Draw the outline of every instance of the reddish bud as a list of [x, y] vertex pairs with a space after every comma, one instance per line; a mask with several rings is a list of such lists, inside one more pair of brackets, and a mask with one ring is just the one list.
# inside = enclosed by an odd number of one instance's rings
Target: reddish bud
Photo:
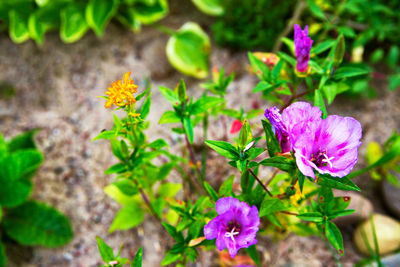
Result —
[[240, 131], [243, 125], [243, 123], [239, 120], [235, 119], [233, 122], [230, 130], [230, 134], [234, 134]]

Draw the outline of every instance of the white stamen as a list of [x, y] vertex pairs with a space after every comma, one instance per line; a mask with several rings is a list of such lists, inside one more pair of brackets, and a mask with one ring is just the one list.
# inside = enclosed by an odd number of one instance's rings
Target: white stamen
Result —
[[231, 231], [232, 232], [227, 232], [225, 233], [225, 237], [230, 237], [234, 243], [235, 241], [234, 236], [239, 234], [239, 232], [235, 232], [235, 227], [233, 227]]
[[334, 167], [333, 166], [331, 162], [332, 159], [333, 161], [334, 157], [327, 158], [329, 157], [324, 153], [323, 152], [323, 156], [326, 158], [321, 161], [324, 162], [325, 162], [329, 164], [330, 168]]

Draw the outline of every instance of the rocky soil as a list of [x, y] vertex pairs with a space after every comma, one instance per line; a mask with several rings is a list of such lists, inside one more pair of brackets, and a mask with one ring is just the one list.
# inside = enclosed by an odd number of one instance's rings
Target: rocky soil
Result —
[[[170, 243], [158, 224], [149, 217], [141, 226], [131, 231], [119, 232], [109, 235], [107, 231], [118, 208], [117, 204], [103, 193], [103, 188], [113, 179], [102, 172], [115, 161], [106, 141], [90, 141], [103, 129], [112, 128], [112, 113], [104, 108], [104, 101], [96, 96], [103, 95], [109, 83], [118, 79], [127, 71], [132, 71], [137, 84], [143, 87], [147, 78], [152, 80], [153, 86], [153, 102], [149, 118], [152, 122], [148, 134], [152, 140], [164, 136], [177, 152], [179, 147], [174, 136], [167, 136], [169, 126], [157, 124], [159, 117], [169, 107], [156, 88], [159, 84], [172, 88], [182, 76], [169, 65], [164, 50], [168, 37], [153, 28], [144, 28], [141, 33], [134, 34], [113, 23], [108, 26], [105, 36], [100, 40], [91, 32], [77, 43], [69, 45], [63, 44], [56, 33], [47, 34], [44, 45], [39, 48], [31, 41], [21, 45], [14, 45], [6, 34], [0, 34], [0, 81], [12, 84], [17, 89], [14, 98], [0, 100], [0, 130], [7, 139], [27, 129], [41, 128], [37, 136], [37, 143], [46, 158], [35, 178], [35, 189], [32, 197], [55, 206], [70, 218], [76, 235], [70, 244], [60, 249], [24, 248], [14, 244], [8, 247], [10, 266], [66, 266], [98, 266], [100, 262], [95, 239], [96, 235], [100, 236], [115, 249], [124, 244], [122, 255], [132, 259], [140, 245], [144, 247], [144, 266], [158, 266], [162, 258], [163, 252]], [[382, 143], [394, 129], [400, 129], [400, 90], [388, 92], [387, 85], [377, 83], [378, 97], [371, 100], [339, 97], [329, 109], [330, 113], [354, 117], [362, 123], [364, 131], [363, 145], [360, 150], [360, 166], [364, 164], [363, 156], [367, 143], [373, 140]], [[265, 237], [261, 238], [259, 247], [267, 266], [334, 266], [335, 262], [324, 242], [316, 238], [289, 236], [286, 240], [276, 243]], [[238, 73], [236, 81], [229, 88], [228, 105], [233, 108], [241, 106], [249, 110], [253, 102], [257, 100], [262, 107], [267, 107], [267, 103], [260, 101], [259, 95], [250, 94], [257, 79], [245, 74], [246, 52], [232, 52], [213, 45], [211, 60], [213, 66], [234, 70]], [[198, 12], [189, 1], [172, 1], [171, 14], [163, 23], [176, 29], [189, 20], [197, 21], [207, 30], [210, 25], [209, 18]], [[350, 266], [361, 257], [355, 252], [349, 233], [345, 238], [345, 256], [340, 260], [344, 266]], [[217, 263], [217, 254], [205, 252], [196, 266], [209, 266]], [[185, 77], [191, 95], [198, 96], [201, 92], [199, 82]], [[379, 195], [367, 190], [369, 196], [373, 198], [375, 209], [384, 212]], [[210, 138], [221, 138], [222, 127], [218, 121], [210, 127], [216, 129], [210, 133]], [[366, 190], [371, 181], [367, 175], [357, 180]], [[343, 228], [345, 233], [353, 231], [352, 226]]]

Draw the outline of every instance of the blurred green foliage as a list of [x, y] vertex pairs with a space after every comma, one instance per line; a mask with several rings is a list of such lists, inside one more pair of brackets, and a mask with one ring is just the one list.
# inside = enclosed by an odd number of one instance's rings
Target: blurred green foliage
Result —
[[219, 45], [238, 49], [249, 50], [257, 48], [265, 50], [269, 50], [273, 47], [275, 40], [286, 25], [291, 15], [294, 6], [296, 2], [295, 0], [276, 1], [270, 0], [223, 0], [223, 5], [225, 9], [224, 13], [215, 23], [212, 27], [215, 40]]

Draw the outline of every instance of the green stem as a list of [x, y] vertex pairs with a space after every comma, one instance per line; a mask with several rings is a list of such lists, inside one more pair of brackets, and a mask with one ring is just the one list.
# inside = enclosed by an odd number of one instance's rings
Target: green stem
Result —
[[[201, 173], [202, 181], [204, 182], [206, 177], [206, 173], [207, 155], [207, 146], [204, 144], [202, 152], [202, 158]], [[206, 113], [203, 119], [203, 141], [205, 142], [207, 139], [208, 121], [208, 113]]]
[[201, 176], [201, 172], [197, 166], [194, 151], [193, 153], [193, 149], [190, 143], [187, 135], [185, 131], [185, 141], [186, 147], [188, 151], [189, 155], [189, 159], [192, 163], [194, 166], [195, 171], [196, 175], [195, 176], [197, 177], [198, 181], [204, 189], [204, 185]]
[[272, 197], [272, 195], [268, 189], [257, 176], [251, 169], [248, 169], [248, 170], [253, 176], [257, 181], [263, 188], [268, 194], [268, 195]]
[[152, 25], [154, 26], [154, 27], [161, 32], [166, 34], [170, 36], [171, 36], [175, 35], [177, 31], [163, 25], [157, 23]]

